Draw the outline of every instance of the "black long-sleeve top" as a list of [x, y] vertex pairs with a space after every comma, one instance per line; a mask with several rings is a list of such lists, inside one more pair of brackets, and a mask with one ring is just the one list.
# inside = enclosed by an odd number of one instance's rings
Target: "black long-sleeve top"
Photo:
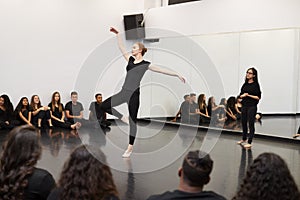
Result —
[[[260, 85], [256, 82], [251, 83], [245, 82], [242, 87], [241, 90], [240, 95], [245, 94], [243, 93], [248, 93], [250, 95], [259, 96], [257, 97], [261, 98], [261, 94]], [[256, 106], [258, 104], [259, 100], [257, 100], [247, 96], [247, 97], [242, 98], [242, 102], [241, 102], [243, 106]]]

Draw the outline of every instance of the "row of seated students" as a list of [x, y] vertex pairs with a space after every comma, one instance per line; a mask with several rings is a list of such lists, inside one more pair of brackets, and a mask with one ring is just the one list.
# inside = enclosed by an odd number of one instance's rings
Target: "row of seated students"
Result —
[[[171, 120], [175, 123], [180, 115], [180, 123], [197, 124], [203, 124], [210, 123], [215, 124], [221, 122], [226, 122], [237, 121], [241, 119], [241, 111], [242, 105], [241, 103], [242, 99], [238, 96], [237, 98], [233, 96], [229, 97], [228, 99], [224, 98], [221, 99], [219, 105], [217, 105], [214, 97], [212, 96], [208, 98], [208, 103], [206, 103], [206, 98], [205, 94], [200, 94], [197, 99], [195, 92], [188, 95], [184, 95], [184, 100], [181, 104], [180, 108], [175, 117], [175, 118]], [[256, 117], [257, 121], [261, 119], [261, 113], [258, 113]]]
[[106, 119], [106, 113], [101, 110], [102, 96], [100, 93], [96, 94], [95, 97], [96, 101], [91, 103], [89, 109], [90, 112], [88, 121], [83, 118], [83, 106], [78, 100], [78, 92], [71, 92], [71, 101], [68, 102], [65, 107], [61, 102], [60, 92], [54, 92], [52, 96], [52, 100], [47, 106], [43, 106], [38, 95], [32, 95], [30, 104], [27, 97], [22, 97], [14, 111], [11, 101], [7, 95], [0, 95], [0, 129], [11, 129], [18, 125], [22, 125], [26, 124], [40, 128], [43, 126], [51, 128], [52, 127], [58, 127], [70, 129], [78, 129], [83, 125], [87, 126], [100, 127], [107, 127], [111, 124]]
[[[28, 125], [17, 127], [10, 132], [6, 142], [4, 142], [0, 166], [0, 197], [4, 200], [18, 199], [29, 200], [46, 200], [72, 200], [76, 199], [87, 200], [116, 200], [120, 198], [110, 168], [107, 164], [105, 155], [100, 149], [89, 145], [81, 145], [73, 150], [70, 156], [64, 165], [57, 183], [48, 171], [34, 166], [40, 158], [42, 149], [36, 129]], [[232, 199], [236, 200], [255, 199], [265, 199], [296, 200], [300, 200], [300, 194], [296, 184], [284, 160], [279, 156], [273, 153], [263, 153], [256, 158], [250, 165], [238, 190]], [[213, 161], [208, 153], [197, 150], [188, 152], [184, 158], [181, 166], [176, 174], [179, 176], [179, 187], [173, 191], [168, 191], [161, 194], [153, 195], [144, 199], [153, 200], [187, 199], [222, 200], [226, 198], [212, 191], [205, 191], [204, 186], [210, 182], [210, 175], [213, 169]]]

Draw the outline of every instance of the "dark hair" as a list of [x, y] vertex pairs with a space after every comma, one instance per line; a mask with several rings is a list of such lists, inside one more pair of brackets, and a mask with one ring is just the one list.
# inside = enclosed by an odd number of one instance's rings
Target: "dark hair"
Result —
[[102, 96], [102, 94], [101, 93], [98, 93], [96, 94], [95, 95], [96, 100], [98, 96]]
[[71, 97], [73, 95], [77, 95], [79, 94], [75, 91], [72, 91], [71, 93]]
[[239, 190], [233, 200], [245, 200], [264, 199], [273, 200], [277, 199], [284, 200], [300, 200], [300, 195], [298, 189], [290, 172], [284, 160], [279, 156], [273, 153], [263, 153], [256, 158], [250, 166], [243, 181]]
[[225, 100], [226, 102], [226, 98], [221, 98], [220, 103], [220, 105], [224, 105], [225, 107], [226, 103]]
[[36, 130], [32, 127], [28, 125], [24, 125], [15, 128], [10, 132], [6, 141], [3, 145], [3, 151], [1, 156], [0, 165], [0, 193], [1, 199], [23, 199], [24, 191], [28, 184], [28, 177], [33, 173], [34, 167], [40, 157], [42, 149], [38, 138]]
[[106, 157], [102, 151], [98, 148], [91, 146], [87, 146], [81, 145], [74, 150], [71, 154], [69, 159], [64, 165], [63, 170], [60, 177], [59, 183], [59, 187], [63, 189], [60, 199], [68, 200], [79, 199], [85, 200], [92, 199], [97, 200], [103, 199], [110, 196], [118, 196], [117, 190], [113, 180], [111, 172], [109, 166], [106, 165]]
[[140, 42], [137, 42], [137, 43], [139, 47], [139, 49], [143, 50], [142, 51], [141, 53], [142, 55], [143, 57], [146, 52], [147, 52], [147, 48], [145, 48], [144, 44]]
[[231, 111], [233, 111], [235, 110], [236, 98], [234, 96], [232, 96], [228, 98], [226, 107], [228, 111], [228, 107]]
[[58, 94], [60, 98], [59, 99], [57, 103], [59, 108], [59, 112], [62, 112], [63, 111], [61, 101], [61, 97], [59, 92], [57, 91], [52, 94], [51, 109], [54, 113], [55, 109], [55, 95]]
[[[258, 74], [257, 70], [253, 67], [252, 67], [248, 69], [247, 68], [247, 72], [250, 70], [252, 70], [253, 76], [253, 81], [256, 83], [258, 83]], [[245, 83], [249, 82], [248, 81], [246, 76], [245, 79]]]
[[40, 97], [37, 95], [33, 95], [31, 98], [30, 107], [34, 110], [36, 110], [39, 108], [43, 106], [41, 106], [41, 101], [39, 101], [39, 103], [37, 105], [37, 109], [36, 108], [34, 101], [35, 96], [36, 97]]
[[185, 99], [191, 95], [185, 94], [187, 95], [184, 95], [183, 99], [184, 97], [184, 100], [187, 100]]
[[29, 103], [29, 101], [27, 106], [25, 106], [23, 104], [23, 100], [26, 99], [27, 99], [28, 102], [28, 98], [26, 97], [22, 97], [19, 102], [17, 106], [16, 105], [15, 113], [16, 117], [19, 113], [20, 111], [21, 113], [22, 109], [26, 108], [24, 109], [29, 110]]
[[14, 110], [13, 105], [11, 102], [9, 97], [7, 96], [9, 95], [4, 94], [0, 96], [4, 99], [4, 105], [8, 112], [9, 111], [11, 113], [13, 113]]
[[198, 97], [198, 105], [200, 110], [201, 110], [205, 107], [203, 106], [206, 106], [206, 103], [204, 99], [205, 95], [206, 94], [200, 94]]
[[194, 93], [190, 93], [191, 98], [192, 97], [197, 95]]
[[215, 101], [214, 103], [213, 101], [214, 97], [212, 96], [210, 98], [209, 96], [208, 102], [208, 106], [209, 104], [212, 108], [216, 107]]
[[200, 187], [201, 187], [208, 183], [210, 179], [210, 174], [212, 170], [213, 166], [213, 162], [208, 154], [204, 152], [198, 150], [196, 151], [190, 151], [185, 157], [182, 166], [184, 176], [184, 180], [189, 186]]

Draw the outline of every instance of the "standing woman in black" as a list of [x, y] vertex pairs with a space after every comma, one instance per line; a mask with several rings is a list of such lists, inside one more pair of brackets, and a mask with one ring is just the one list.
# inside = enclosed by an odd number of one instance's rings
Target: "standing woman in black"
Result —
[[[255, 129], [254, 125], [255, 121], [255, 117], [257, 110], [257, 104], [258, 104], [261, 97], [261, 93], [260, 86], [258, 82], [258, 75], [257, 70], [253, 67], [247, 70], [245, 81], [241, 89], [240, 96], [241, 99], [242, 97], [242, 118], [243, 136], [242, 140], [238, 142], [238, 144], [242, 144], [245, 148], [251, 148], [252, 138], [253, 140]], [[248, 139], [248, 143], [247, 141], [248, 123], [249, 125], [249, 129], [250, 131]]]
[[142, 43], [135, 43], [132, 48], [131, 55], [126, 50], [123, 44], [122, 37], [117, 33], [119, 33], [115, 28], [111, 28], [110, 31], [116, 34], [119, 48], [121, 51], [128, 64], [126, 68], [127, 73], [125, 79], [125, 81], [120, 92], [107, 99], [102, 103], [102, 107], [103, 111], [114, 115], [119, 118], [123, 121], [127, 121], [124, 116], [112, 108], [119, 105], [123, 103], [127, 103], [129, 112], [129, 127], [130, 125], [129, 143], [128, 147], [122, 157], [130, 157], [132, 152], [136, 134], [137, 130], [136, 121], [137, 123], [137, 115], [139, 107], [140, 86], [140, 82], [143, 76], [148, 69], [152, 71], [172, 76], [177, 76], [183, 83], [185, 80], [182, 76], [177, 73], [170, 70], [162, 69], [160, 67], [154, 66], [149, 62], [144, 60], [143, 57], [147, 50]]

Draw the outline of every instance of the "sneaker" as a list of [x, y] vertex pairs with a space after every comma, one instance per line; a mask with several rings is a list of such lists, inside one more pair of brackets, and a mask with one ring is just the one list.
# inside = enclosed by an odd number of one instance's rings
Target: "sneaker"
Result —
[[122, 156], [124, 158], [129, 158], [132, 152], [133, 151], [130, 151], [126, 150]]

